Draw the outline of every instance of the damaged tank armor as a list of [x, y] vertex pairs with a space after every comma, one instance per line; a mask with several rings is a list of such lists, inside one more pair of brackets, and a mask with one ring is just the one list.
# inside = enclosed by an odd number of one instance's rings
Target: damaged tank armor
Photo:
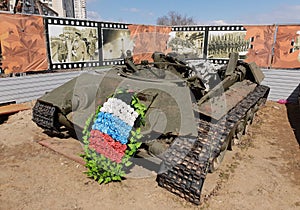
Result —
[[236, 53], [231, 54], [228, 64], [212, 70], [206, 69], [212, 77], [203, 77], [203, 69], [200, 70], [173, 56], [160, 53], [153, 53], [153, 62], [144, 61], [139, 64], [135, 64], [130, 57], [125, 59], [125, 65], [116, 66], [104, 73], [96, 71], [82, 74], [70, 81], [39, 98], [33, 109], [33, 121], [42, 128], [54, 132], [61, 132], [66, 128], [77, 133], [77, 137], [80, 141], [80, 134], [84, 126], [85, 121], [97, 107], [105, 102], [107, 96], [111, 95], [117, 88], [122, 87], [130, 88], [138, 92], [138, 97], [147, 106], [146, 124], [143, 130], [144, 137], [143, 142], [146, 149], [161, 160], [160, 169], [157, 173], [157, 184], [195, 204], [199, 204], [202, 186], [208, 172], [212, 172], [217, 169], [221, 162], [227, 149], [231, 148], [234, 143], [238, 143], [245, 132], [246, 126], [251, 123], [255, 113], [268, 97], [269, 87], [260, 84], [265, 77], [255, 63], [249, 63], [239, 60]]

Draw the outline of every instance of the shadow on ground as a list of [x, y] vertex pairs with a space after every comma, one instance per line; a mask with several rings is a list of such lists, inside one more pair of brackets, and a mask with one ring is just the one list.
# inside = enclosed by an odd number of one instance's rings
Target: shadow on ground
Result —
[[294, 134], [298, 142], [298, 143], [300, 147], [300, 108], [299, 104], [286, 104], [288, 118], [291, 126], [294, 132]]

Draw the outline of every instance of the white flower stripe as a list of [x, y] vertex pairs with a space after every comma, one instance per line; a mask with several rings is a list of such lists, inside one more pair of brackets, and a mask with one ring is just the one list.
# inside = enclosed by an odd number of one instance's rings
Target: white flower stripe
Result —
[[116, 98], [109, 98], [103, 105], [100, 110], [101, 112], [105, 112], [110, 113], [119, 118], [128, 124], [128, 125], [133, 126], [135, 121], [138, 116], [138, 113], [130, 106], [121, 100]]

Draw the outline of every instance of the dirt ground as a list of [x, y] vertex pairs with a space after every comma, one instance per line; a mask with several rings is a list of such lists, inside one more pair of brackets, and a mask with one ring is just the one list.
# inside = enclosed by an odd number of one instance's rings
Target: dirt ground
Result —
[[[256, 115], [254, 123], [249, 129], [247, 135], [243, 137], [243, 143], [227, 153], [221, 167], [216, 173], [208, 175], [203, 191], [201, 206], [196, 206], [180, 198], [157, 185], [154, 175], [142, 178], [134, 178], [130, 177], [121, 182], [101, 185], [89, 179], [82, 173], [86, 170], [82, 165], [38, 143], [41, 139], [57, 138], [48, 136], [31, 121], [31, 110], [26, 110], [10, 116], [7, 120], [0, 125], [0, 210], [25, 209], [32, 210], [49, 209], [53, 210], [68, 209], [94, 210], [103, 209], [213, 209], [239, 209], [243, 210], [252, 209], [272, 210], [281, 209], [300, 209], [300, 150], [299, 146], [300, 136], [300, 109], [294, 105], [284, 105], [268, 101]], [[55, 139], [59, 141], [75, 141], [70, 137], [69, 139]]]

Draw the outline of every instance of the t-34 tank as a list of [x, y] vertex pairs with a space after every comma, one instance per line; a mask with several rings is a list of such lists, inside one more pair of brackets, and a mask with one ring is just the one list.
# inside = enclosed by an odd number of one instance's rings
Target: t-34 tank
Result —
[[255, 63], [247, 63], [239, 60], [236, 53], [231, 54], [228, 64], [218, 69], [209, 81], [204, 81], [198, 73], [197, 69], [189, 66], [184, 62], [173, 56], [160, 53], [153, 53], [153, 64], [145, 61], [137, 65], [129, 58], [125, 58], [125, 65], [116, 66], [105, 72], [98, 70], [83, 74], [48, 93], [38, 99], [33, 109], [33, 121], [42, 128], [53, 132], [63, 132], [66, 128], [76, 134], [78, 139], [88, 117], [95, 112], [96, 108], [104, 103], [108, 97], [120, 88], [130, 89], [137, 93], [138, 99], [147, 106], [146, 119], [146, 124], [143, 130], [145, 147], [150, 153], [158, 156], [161, 160], [160, 169], [157, 174], [157, 181], [160, 186], [196, 204], [200, 203], [201, 190], [207, 173], [216, 170], [223, 158], [226, 151], [233, 144], [239, 141], [248, 124], [252, 122], [253, 117], [259, 106], [265, 102], [269, 92], [269, 88], [260, 84], [265, 77]]

